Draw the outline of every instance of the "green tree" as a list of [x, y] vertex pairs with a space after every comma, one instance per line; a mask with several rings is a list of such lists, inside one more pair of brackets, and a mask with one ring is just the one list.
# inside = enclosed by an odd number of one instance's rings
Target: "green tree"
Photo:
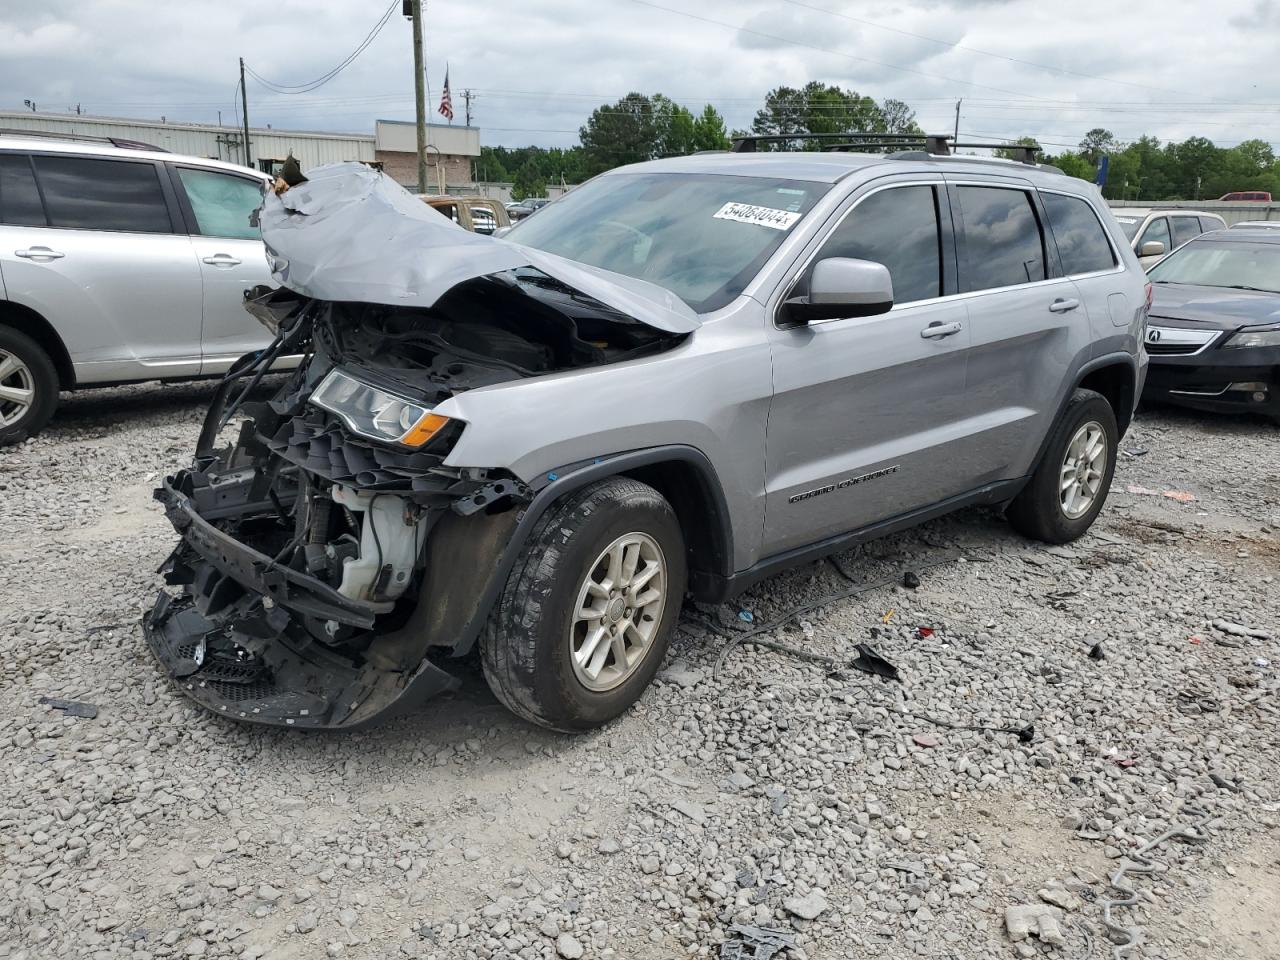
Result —
[[689, 154], [695, 150], [696, 122], [691, 112], [659, 92], [651, 97], [653, 114], [655, 141], [651, 155], [655, 157], [680, 156]]
[[695, 120], [694, 129], [694, 146], [696, 150], [704, 151], [709, 150], [724, 150], [729, 148], [730, 142], [726, 129], [724, 118], [719, 113], [711, 104], [706, 104], [701, 115]]
[[1079, 152], [1091, 165], [1096, 166], [1102, 155], [1111, 153], [1116, 149], [1117, 143], [1113, 134], [1104, 128], [1094, 128], [1088, 132], [1079, 144]]
[[530, 159], [515, 174], [511, 191], [512, 198], [518, 201], [528, 197], [545, 197], [547, 190], [547, 185], [534, 162]]
[[[886, 113], [874, 99], [837, 86], [812, 81], [801, 88], [777, 87], [767, 93], [763, 108], [756, 113], [751, 132], [762, 135], [785, 135], [807, 133], [829, 134], [838, 133], [889, 133]], [[914, 114], [901, 103], [895, 106], [893, 122], [898, 125], [914, 123]], [[812, 147], [813, 141], [798, 140], [785, 142], [777, 148], [790, 149], [805, 146]]]
[[[997, 148], [992, 151], [995, 156], [1007, 159], [1019, 159], [1019, 154], [1013, 148]], [[1040, 147], [1039, 143], [1035, 138], [1028, 136], [1024, 136], [1016, 139], [1014, 143], [1024, 146], [1035, 147]]]
[[596, 108], [580, 131], [580, 140], [586, 156], [586, 171], [589, 176], [623, 165], [650, 159], [654, 156], [657, 139], [653, 103], [648, 96], [638, 93], [631, 93], [614, 104]]

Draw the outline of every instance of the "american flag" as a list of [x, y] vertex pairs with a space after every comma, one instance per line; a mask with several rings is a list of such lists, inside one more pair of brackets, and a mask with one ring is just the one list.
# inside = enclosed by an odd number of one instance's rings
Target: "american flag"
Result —
[[446, 73], [441, 100], [437, 111], [451, 122], [454, 117], [449, 80], [448, 69]]

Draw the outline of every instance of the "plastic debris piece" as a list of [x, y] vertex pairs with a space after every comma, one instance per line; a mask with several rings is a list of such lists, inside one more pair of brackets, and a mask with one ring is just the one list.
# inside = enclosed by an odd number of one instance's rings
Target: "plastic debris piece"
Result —
[[881, 623], [887, 624], [891, 621], [897, 609], [891, 608], [881, 619]]
[[922, 639], [934, 636], [935, 632], [934, 628], [928, 627], [918, 627], [916, 631], [916, 636]]
[[1271, 661], [1264, 657], [1257, 657], [1254, 661], [1254, 666], [1261, 668], [1265, 668], [1271, 666]]
[[797, 946], [796, 937], [784, 930], [757, 927], [735, 923], [729, 930], [730, 938], [721, 945], [720, 960], [768, 960], [784, 949], [793, 949]]
[[1137, 761], [1131, 757], [1113, 757], [1112, 762], [1123, 769], [1127, 769], [1133, 767]]
[[1102, 644], [1103, 643], [1099, 642], [1092, 646], [1088, 654], [1089, 659], [1096, 661], [1100, 661], [1105, 659], [1105, 655]]
[[936, 747], [940, 742], [938, 737], [929, 733], [921, 733], [913, 735], [912, 740], [918, 745], [922, 747], [929, 748]]
[[880, 655], [875, 649], [864, 643], [858, 643], [857, 648], [859, 656], [850, 663], [852, 667], [868, 674], [900, 682], [901, 678], [896, 667]]
[[745, 609], [739, 610], [738, 616], [739, 620], [748, 623], [754, 622], [754, 616], [751, 611]]
[[1203, 641], [1201, 637], [1197, 635], [1190, 636], [1188, 639], [1191, 644], [1200, 645]]
[[921, 582], [919, 576], [912, 571], [908, 571], [903, 574], [902, 584], [905, 588], [914, 590], [919, 587]]
[[1162, 495], [1167, 498], [1172, 499], [1179, 502], [1186, 503], [1196, 502], [1198, 498], [1193, 494], [1187, 491], [1171, 490], [1165, 490]]
[[1143, 456], [1147, 454], [1148, 450], [1144, 448], [1128, 448], [1123, 450], [1123, 453], [1130, 458], [1135, 458]]
[[89, 719], [97, 718], [98, 712], [97, 706], [89, 703], [48, 697], [40, 697], [38, 702], [47, 705], [56, 710], [61, 710], [67, 716]]

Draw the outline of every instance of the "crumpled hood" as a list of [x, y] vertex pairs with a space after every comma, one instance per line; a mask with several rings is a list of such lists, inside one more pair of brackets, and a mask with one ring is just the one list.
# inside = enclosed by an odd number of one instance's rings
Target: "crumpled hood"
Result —
[[520, 245], [467, 231], [421, 201], [381, 172], [358, 162], [342, 162], [307, 170], [307, 180], [280, 195], [268, 192], [258, 216], [275, 281], [291, 290], [319, 300], [380, 303], [399, 306], [432, 307], [444, 293], [464, 281], [529, 265], [648, 326], [670, 333], [688, 333], [700, 326], [697, 314], [673, 293], [659, 286]]
[[1280, 322], [1280, 295], [1276, 294], [1201, 285], [1158, 283], [1153, 285], [1153, 304], [1149, 313], [1152, 318], [1161, 317], [1193, 321], [1221, 329], [1234, 329], [1239, 326]]

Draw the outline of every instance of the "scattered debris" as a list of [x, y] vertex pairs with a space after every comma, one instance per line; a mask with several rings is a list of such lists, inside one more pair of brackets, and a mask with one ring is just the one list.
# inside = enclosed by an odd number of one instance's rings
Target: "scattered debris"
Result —
[[1187, 640], [1192, 644], [1196, 645], [1200, 645], [1203, 643], [1203, 639], [1197, 635], [1190, 636]]
[[929, 748], [936, 747], [940, 742], [939, 738], [935, 735], [928, 733], [921, 733], [913, 735], [912, 740], [918, 745], [922, 747]]
[[1037, 891], [1037, 896], [1044, 901], [1067, 912], [1077, 911], [1083, 907], [1084, 902], [1072, 892], [1060, 886], [1050, 886]]
[[860, 671], [894, 681], [901, 681], [897, 668], [883, 657], [872, 647], [864, 643], [859, 643], [856, 649], [860, 655], [851, 662], [850, 666]]
[[783, 950], [796, 948], [797, 944], [794, 936], [782, 930], [735, 924], [729, 930], [729, 939], [721, 944], [720, 956], [721, 960], [769, 960], [776, 954]]
[[1105, 654], [1102, 643], [1101, 641], [1094, 644], [1090, 649], [1088, 655], [1089, 659], [1096, 661], [1100, 661], [1105, 659]]
[[49, 706], [53, 709], [63, 711], [65, 716], [93, 719], [99, 714], [97, 706], [89, 703], [41, 696], [38, 702]]
[[916, 634], [917, 638], [922, 639], [932, 637], [935, 633], [935, 629], [928, 627], [917, 627]]
[[1123, 769], [1127, 769], [1132, 767], [1138, 762], [1134, 758], [1126, 756], [1117, 756], [1111, 758], [1111, 762]]
[[1167, 498], [1184, 503], [1189, 503], [1196, 502], [1198, 498], [1193, 494], [1187, 491], [1169, 490], [1165, 490], [1162, 495]]
[[891, 608], [881, 619], [882, 623], [886, 624], [890, 623], [897, 609]]
[[745, 609], [741, 609], [738, 614], [739, 620], [746, 623], [754, 623], [754, 616], [752, 612]]
[[914, 590], [920, 586], [921, 582], [918, 575], [911, 571], [908, 571], [903, 574], [902, 584], [905, 588]]
[[1240, 787], [1233, 782], [1215, 773], [1209, 772], [1209, 779], [1218, 787], [1236, 793], [1240, 792]]
[[803, 896], [793, 896], [784, 900], [783, 906], [786, 911], [804, 920], [814, 920], [828, 909], [828, 904], [824, 893], [819, 889], [815, 888]]
[[1264, 657], [1257, 657], [1254, 661], [1254, 666], [1261, 668], [1265, 668], [1271, 666], [1271, 661]]
[[1006, 928], [1010, 940], [1017, 942], [1025, 940], [1030, 936], [1035, 936], [1043, 943], [1051, 945], [1062, 945], [1066, 942], [1060, 925], [1061, 911], [1056, 907], [1044, 904], [1029, 904], [1007, 907], [1005, 916]]
[[1126, 487], [1128, 493], [1146, 496], [1158, 496], [1160, 492], [1157, 490], [1137, 485], [1131, 484]]
[[1211, 624], [1214, 628], [1229, 635], [1264, 640], [1269, 640], [1273, 637], [1269, 632], [1260, 629], [1221, 619], [1215, 619]]
[[705, 671], [692, 667], [686, 660], [680, 659], [667, 666], [659, 675], [658, 679], [664, 682], [669, 683], [684, 689], [690, 689], [705, 678]]
[[1136, 458], [1146, 455], [1149, 451], [1144, 448], [1127, 448], [1122, 451], [1127, 457]]

